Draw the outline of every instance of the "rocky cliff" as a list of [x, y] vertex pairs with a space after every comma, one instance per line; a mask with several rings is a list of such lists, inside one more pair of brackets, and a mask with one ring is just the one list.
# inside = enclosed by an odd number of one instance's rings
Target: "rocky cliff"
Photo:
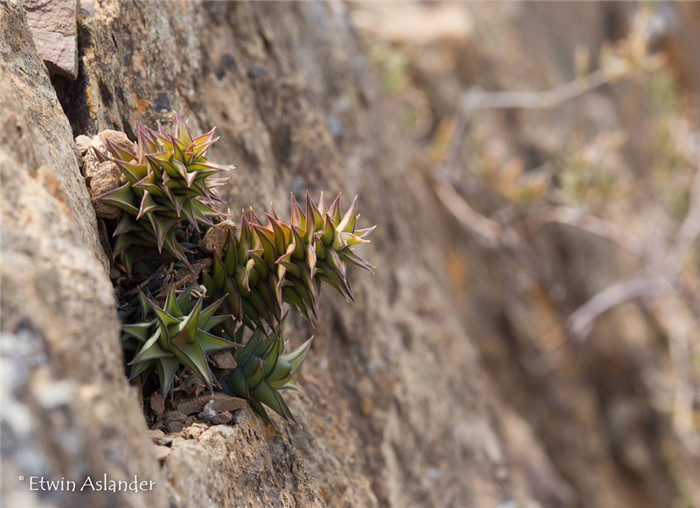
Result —
[[[675, 489], [667, 468], [648, 461], [641, 470], [631, 470], [612, 449], [604, 419], [613, 409], [598, 400], [608, 378], [591, 388], [588, 376], [598, 357], [587, 349], [582, 371], [547, 378], [519, 363], [530, 342], [528, 311], [542, 320], [537, 298], [511, 285], [509, 265], [465, 239], [425, 181], [424, 160], [402, 126], [398, 112], [353, 27], [348, 5], [338, 2], [167, 2], [96, 0], [76, 4], [77, 75], [56, 63], [45, 65], [23, 7], [14, 0], [0, 4], [0, 165], [2, 180], [2, 490], [6, 506], [538, 506], [607, 506], [640, 499], [632, 491], [644, 482], [651, 482], [648, 507]], [[114, 128], [133, 138], [138, 124], [170, 123], [176, 111], [199, 133], [216, 126], [221, 138], [210, 154], [217, 161], [236, 166], [225, 193], [230, 209], [267, 208], [271, 201], [282, 215], [290, 193], [342, 193], [347, 203], [357, 193], [365, 225], [378, 224], [366, 253], [377, 267], [376, 275], [350, 273], [357, 303], [350, 305], [328, 291], [315, 330], [301, 320], [292, 321], [288, 336], [297, 345], [314, 333], [316, 338], [299, 377], [300, 391], [287, 399], [297, 421], [266, 426], [247, 409], [238, 410], [226, 426], [186, 422], [174, 432], [148, 431], [147, 404], [125, 376], [108, 259], [101, 246], [99, 227], [83, 177], [75, 137]], [[439, 72], [429, 66], [412, 71], [422, 80], [433, 111], [465, 83], [449, 77], [434, 84]], [[489, 40], [489, 25], [518, 33], [510, 15], [486, 10], [464, 34]], [[498, 83], [499, 63], [478, 44], [470, 46], [479, 56], [458, 54], [468, 72], [482, 71]], [[82, 489], [85, 479], [102, 480], [114, 480], [154, 482], [136, 492]], [[582, 7], [581, 14], [606, 27], [604, 9]], [[77, 482], [74, 488], [37, 488], [41, 480]], [[552, 235], [544, 255], [563, 249], [561, 235]], [[651, 452], [640, 436], [643, 459], [663, 444], [655, 433]], [[655, 414], [633, 416], [645, 426], [660, 422]], [[579, 350], [567, 350], [567, 358], [576, 365]], [[43, 4], [32, 1], [30, 21]], [[595, 46], [608, 34], [589, 35]], [[509, 132], [520, 142], [526, 134], [516, 129]]]
[[[196, 4], [81, 2], [78, 10], [79, 74], [76, 81], [57, 76], [51, 81], [37, 53], [21, 7], [11, 2], [2, 5], [3, 220], [3, 360], [4, 366], [3, 489], [9, 505], [70, 504], [164, 506], [172, 501], [183, 506], [277, 505], [296, 506], [448, 505], [493, 506], [513, 496], [499, 436], [493, 423], [489, 397], [473, 347], [456, 320], [435, 259], [446, 238], [433, 202], [417, 177], [408, 172], [407, 146], [398, 138], [377, 84], [350, 26], [342, 3], [269, 4], [228, 3]], [[299, 422], [268, 429], [248, 413], [237, 417], [235, 423], [183, 434], [170, 442], [171, 451], [160, 468], [137, 395], [124, 378], [113, 297], [90, 200], [83, 184], [72, 138], [111, 127], [132, 136], [137, 123], [168, 122], [173, 111], [180, 112], [198, 132], [216, 125], [221, 138], [215, 150], [216, 159], [236, 165], [227, 196], [232, 209], [287, 202], [290, 191], [359, 193], [364, 220], [380, 225], [369, 254], [379, 268], [376, 277], [353, 276], [358, 304], [348, 307], [341, 301], [325, 304], [316, 331], [299, 322], [290, 335], [300, 340], [315, 332], [316, 340], [300, 382], [303, 389], [289, 401]], [[106, 474], [117, 480], [137, 476], [158, 483], [154, 491], [135, 493], [40, 492], [28, 489], [29, 477], [78, 479]]]

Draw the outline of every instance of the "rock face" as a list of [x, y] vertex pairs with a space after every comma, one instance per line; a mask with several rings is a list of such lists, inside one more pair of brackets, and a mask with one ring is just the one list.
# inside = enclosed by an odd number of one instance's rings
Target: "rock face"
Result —
[[[2, 85], [3, 145], [3, 355], [6, 397], [3, 439], [3, 491], [10, 505], [30, 506], [45, 502], [64, 507], [87, 501], [85, 492], [37, 493], [16, 478], [42, 475], [48, 479], [98, 477], [105, 471], [116, 480], [135, 475], [157, 483], [155, 491], [142, 493], [90, 493], [90, 504], [210, 506], [243, 505], [312, 506], [447, 505], [494, 506], [513, 497], [502, 450], [473, 348], [454, 318], [439, 271], [430, 263], [444, 234], [431, 201], [415, 177], [405, 174], [406, 153], [386, 119], [380, 93], [340, 4], [183, 3], [169, 10], [150, 2], [139, 6], [115, 1], [81, 2], [79, 14], [81, 72], [76, 82], [55, 78], [60, 105], [35, 49], [20, 6], [2, 4]], [[111, 127], [133, 136], [137, 123], [168, 122], [174, 109], [188, 118], [195, 132], [216, 125], [222, 138], [212, 155], [236, 166], [228, 194], [231, 208], [287, 203], [289, 191], [359, 194], [366, 223], [380, 225], [368, 255], [379, 267], [376, 277], [352, 274], [358, 305], [349, 306], [332, 295], [323, 306], [316, 331], [299, 322], [289, 333], [295, 341], [316, 333], [315, 345], [300, 379], [302, 391], [289, 399], [298, 423], [278, 423], [281, 434], [273, 433], [252, 416], [237, 417], [231, 427], [214, 427], [200, 435], [167, 441], [171, 452], [148, 445], [149, 435], [136, 397], [123, 376], [117, 321], [94, 217], [71, 139]], [[158, 468], [156, 453], [163, 459], [163, 474]]]
[[[636, 485], [609, 452], [594, 393], [585, 390], [577, 373], [549, 381], [518, 364], [515, 353], [528, 347], [530, 320], [516, 321], [537, 304], [536, 294], [522, 310], [514, 281], [498, 259], [455, 237], [454, 225], [436, 203], [393, 110], [350, 24], [344, 2], [133, 2], [84, 0], [78, 6], [79, 72], [76, 80], [48, 74], [22, 7], [14, 1], [0, 3], [0, 162], [2, 181], [2, 493], [6, 506], [470, 506], [606, 506], [643, 497], [629, 492]], [[216, 126], [221, 139], [210, 152], [212, 160], [236, 166], [226, 193], [231, 210], [274, 207], [283, 216], [290, 194], [343, 192], [346, 206], [356, 193], [365, 226], [378, 225], [364, 254], [378, 267], [376, 275], [350, 273], [357, 304], [351, 305], [325, 291], [316, 328], [294, 319], [287, 334], [296, 345], [313, 334], [317, 337], [298, 378], [301, 390], [287, 399], [297, 421], [268, 428], [248, 410], [233, 410], [228, 425], [188, 426], [184, 412], [168, 434], [148, 428], [137, 391], [126, 382], [109, 270], [85, 178], [98, 187], [101, 168], [81, 168], [74, 138], [112, 129], [134, 137], [138, 124], [170, 123], [176, 110], [197, 134]], [[442, 13], [454, 37], [496, 37], [499, 18], [517, 26], [519, 5], [475, 15], [476, 23], [452, 23], [453, 6]], [[147, 480], [155, 485], [139, 493], [79, 491], [85, 479], [102, 480], [105, 473], [112, 480]], [[433, 87], [429, 79], [438, 75], [439, 60], [425, 59], [438, 67], [425, 71], [427, 86], [443, 99], [465, 84], [442, 80]], [[512, 64], [487, 54], [473, 60], [474, 68], [498, 73]], [[31, 490], [40, 479], [76, 481], [76, 490]], [[448, 272], [443, 267], [462, 253], [471, 265]], [[580, 7], [580, 14], [602, 22], [598, 8]], [[473, 284], [469, 298], [458, 297], [462, 278]], [[599, 478], [610, 474], [603, 493], [592, 496]], [[488, 378], [479, 357], [486, 358], [494, 379]], [[653, 466], [639, 476], [652, 482]], [[465, 331], [466, 327], [482, 335], [475, 341]], [[522, 334], [510, 329], [522, 323]]]
[[[19, 5], [4, 3], [0, 6], [0, 108], [4, 127], [0, 135], [0, 168], [2, 180], [2, 262], [0, 266], [2, 293], [2, 487], [5, 506], [53, 506], [125, 504], [136, 506], [166, 506], [168, 493], [154, 457], [136, 394], [124, 381], [118, 323], [110, 282], [106, 274], [108, 264], [98, 240], [96, 219], [78, 165], [71, 129], [53, 90], [45, 66], [38, 57], [24, 15]], [[102, 479], [104, 474], [115, 480], [132, 479], [134, 474], [158, 481], [155, 491], [143, 494], [114, 493], [109, 503], [103, 492], [79, 491], [86, 478]], [[40, 491], [41, 478], [48, 481], [75, 480], [76, 490]]]

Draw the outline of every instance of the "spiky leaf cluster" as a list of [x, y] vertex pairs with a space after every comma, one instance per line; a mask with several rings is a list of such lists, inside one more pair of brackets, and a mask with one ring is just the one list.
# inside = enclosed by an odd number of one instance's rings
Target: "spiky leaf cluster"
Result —
[[[95, 151], [100, 160], [116, 162], [126, 183], [95, 198], [123, 210], [114, 224], [107, 224], [113, 229], [113, 254], [119, 268], [129, 275], [122, 280], [123, 346], [129, 354], [129, 376], [147, 378], [155, 373], [164, 396], [172, 392], [176, 373], [186, 366], [211, 390], [218, 387], [229, 394], [247, 398], [255, 412], [269, 422], [264, 405], [288, 419], [292, 414], [279, 391], [296, 388], [294, 377], [309, 350], [311, 339], [287, 354], [282, 332], [285, 303], [314, 323], [317, 318], [320, 284], [325, 281], [350, 300], [355, 300], [346, 275], [348, 263], [370, 270], [372, 266], [354, 253], [353, 246], [369, 242], [366, 238], [373, 228], [357, 229], [356, 199], [345, 213], [341, 211], [339, 195], [327, 209], [322, 198], [315, 205], [307, 194], [304, 208], [292, 197], [290, 223], [280, 220], [272, 207], [264, 223], [252, 210], [236, 225], [215, 211], [215, 189], [226, 180], [218, 175], [231, 167], [211, 163], [205, 155], [216, 139], [213, 130], [194, 139], [184, 121], [176, 115], [172, 132], [138, 126], [138, 142], [123, 145], [107, 140], [108, 153]], [[212, 227], [226, 231], [223, 246], [213, 250], [198, 243], [197, 232], [204, 236]], [[209, 352], [230, 348], [237, 367], [227, 370], [215, 369]], [[170, 263], [175, 259], [190, 268], [184, 290], [177, 296], [173, 279], [184, 281]], [[136, 283], [161, 297], [147, 296], [135, 287]], [[205, 290], [204, 297], [193, 297], [194, 286]], [[153, 274], [140, 270], [144, 267], [156, 269]]]
[[107, 140], [109, 154], [95, 151], [101, 160], [110, 160], [116, 163], [126, 180], [124, 184], [103, 194], [95, 199], [119, 208], [123, 211], [114, 232], [113, 257], [118, 257], [127, 273], [131, 273], [135, 260], [140, 256], [153, 256], [147, 251], [155, 249], [160, 253], [165, 253], [188, 265], [185, 247], [180, 237], [186, 236], [182, 227], [187, 224], [195, 231], [199, 232], [202, 226], [207, 227], [214, 225], [212, 219], [222, 215], [213, 209], [214, 203], [221, 200], [215, 195], [215, 187], [225, 184], [225, 178], [215, 177], [219, 172], [227, 171], [231, 167], [213, 163], [206, 158], [207, 150], [219, 139], [214, 137], [215, 129], [194, 139], [186, 123], [176, 114], [172, 133], [168, 132], [159, 124], [157, 131], [138, 125], [138, 141], [130, 147], [119, 145]]
[[[272, 409], [286, 419], [293, 419], [290, 410], [279, 391], [286, 389], [296, 389], [296, 383], [293, 378], [303, 362], [310, 347], [313, 337], [293, 351], [285, 354], [285, 345], [281, 334], [282, 324], [274, 331], [266, 333], [262, 327], [256, 328], [244, 346], [234, 351], [234, 357], [238, 366], [219, 378], [222, 390], [229, 395], [247, 398], [253, 410], [265, 420], [269, 422], [269, 417], [263, 405]], [[244, 327], [240, 327], [237, 334], [241, 340]]]
[[330, 284], [349, 299], [355, 300], [347, 278], [347, 262], [371, 271], [373, 267], [354, 252], [353, 245], [367, 243], [366, 236], [375, 228], [357, 229], [356, 198], [344, 214], [340, 208], [340, 194], [326, 210], [322, 195], [318, 204], [314, 204], [307, 193], [305, 211], [292, 195], [291, 220], [288, 224], [280, 220], [272, 208], [266, 216], [267, 221], [265, 225], [251, 209], [249, 216], [242, 214], [239, 231], [227, 224], [218, 227], [227, 227], [228, 237], [222, 255], [215, 253], [211, 274], [204, 274], [203, 283], [211, 300], [224, 297], [224, 310], [246, 324], [266, 323], [273, 327], [280, 321], [283, 303], [288, 303], [313, 322], [317, 318], [319, 284], [323, 282]]
[[203, 308], [203, 298], [191, 299], [192, 285], [176, 297], [174, 285], [170, 284], [163, 307], [155, 301], [139, 293], [141, 316], [137, 323], [123, 325], [122, 341], [126, 350], [135, 350], [135, 355], [130, 363], [130, 378], [134, 378], [155, 369], [164, 395], [168, 394], [172, 389], [175, 376], [182, 365], [189, 367], [211, 390], [214, 380], [207, 353], [216, 350], [233, 347], [235, 344], [228, 340], [210, 333], [211, 329], [227, 320], [230, 316], [215, 314], [221, 302], [217, 301]]

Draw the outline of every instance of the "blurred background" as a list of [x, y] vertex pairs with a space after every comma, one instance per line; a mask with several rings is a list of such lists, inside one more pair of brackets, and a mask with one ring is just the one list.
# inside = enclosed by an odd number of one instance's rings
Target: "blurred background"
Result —
[[[453, 234], [432, 260], [443, 268], [462, 323], [475, 342], [491, 382], [508, 407], [500, 421], [522, 478], [544, 506], [698, 506], [700, 443], [700, 294], [698, 237], [700, 228], [700, 5], [696, 3], [388, 3], [352, 3], [352, 17], [371, 61], [380, 69], [383, 86], [400, 106], [401, 127], [415, 149], [415, 162], [442, 207], [445, 224]], [[533, 451], [533, 440], [543, 444], [540, 454]]]

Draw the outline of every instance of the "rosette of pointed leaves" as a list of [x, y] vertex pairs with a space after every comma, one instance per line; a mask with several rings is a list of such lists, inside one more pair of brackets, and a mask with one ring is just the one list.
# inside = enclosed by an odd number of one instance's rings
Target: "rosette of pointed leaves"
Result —
[[[266, 333], [261, 326], [255, 329], [245, 346], [234, 351], [233, 355], [238, 366], [218, 378], [222, 390], [229, 395], [247, 398], [253, 410], [267, 422], [271, 421], [264, 407], [269, 407], [286, 419], [294, 419], [280, 391], [286, 389], [296, 389], [296, 383], [293, 377], [303, 362], [311, 344], [313, 337], [293, 351], [285, 354], [285, 345], [281, 335], [282, 322], [274, 332]], [[240, 327], [236, 335], [239, 342], [242, 338], [244, 327]]]
[[[285, 267], [292, 277], [299, 271], [295, 269], [295, 255], [299, 255], [299, 240], [313, 248], [313, 253], [307, 248], [307, 263], [311, 268], [312, 276], [333, 286], [348, 299], [354, 301], [354, 297], [346, 276], [346, 262], [353, 264], [372, 272], [374, 267], [354, 252], [354, 245], [369, 243], [366, 238], [377, 226], [356, 230], [357, 219], [361, 216], [357, 213], [357, 196], [344, 214], [341, 212], [340, 193], [326, 211], [322, 193], [318, 205], [314, 205], [307, 192], [305, 213], [292, 194], [291, 228], [293, 240], [287, 247], [286, 251], [278, 258], [277, 263]], [[290, 296], [287, 285], [283, 285], [283, 298], [296, 306], [295, 301]]]
[[226, 179], [215, 175], [232, 168], [213, 163], [206, 158], [207, 150], [219, 139], [214, 137], [215, 129], [196, 138], [192, 137], [186, 122], [175, 114], [173, 133], [169, 133], [159, 123], [157, 131], [138, 125], [138, 141], [130, 147], [115, 144], [107, 140], [109, 155], [96, 151], [98, 158], [115, 162], [126, 179], [126, 183], [95, 198], [123, 210], [114, 232], [113, 256], [119, 258], [125, 270], [130, 273], [137, 257], [144, 252], [156, 248], [160, 254], [164, 251], [187, 265], [186, 249], [180, 237], [185, 224], [189, 224], [193, 230], [199, 232], [201, 226], [213, 226], [212, 218], [223, 215], [213, 209], [214, 203], [221, 200], [215, 195], [215, 188], [224, 184]]
[[318, 285], [324, 280], [350, 299], [355, 300], [346, 277], [346, 261], [371, 271], [373, 267], [354, 252], [353, 245], [369, 242], [365, 237], [375, 228], [357, 229], [356, 199], [345, 214], [341, 213], [339, 195], [329, 209], [325, 209], [322, 195], [318, 205], [313, 204], [307, 193], [305, 212], [292, 195], [292, 216], [289, 225], [280, 220], [273, 209], [266, 216], [269, 224], [265, 225], [251, 209], [249, 217], [242, 215], [239, 234], [227, 223], [228, 239], [221, 255], [215, 253], [211, 274], [204, 273], [203, 280], [209, 299], [225, 297], [225, 310], [254, 329], [254, 323], [266, 323], [273, 326], [280, 321], [283, 302], [289, 303], [312, 322], [316, 320], [318, 303]]
[[207, 353], [216, 350], [233, 347], [234, 343], [210, 333], [211, 329], [231, 317], [215, 314], [222, 301], [216, 301], [203, 309], [203, 298], [191, 299], [191, 286], [176, 298], [174, 286], [170, 284], [163, 307], [140, 292], [141, 319], [138, 323], [122, 325], [124, 349], [137, 351], [130, 363], [131, 367], [129, 375], [131, 379], [156, 369], [164, 397], [171, 391], [176, 373], [182, 365], [189, 367], [207, 386], [211, 390], [214, 377], [210, 368]]

